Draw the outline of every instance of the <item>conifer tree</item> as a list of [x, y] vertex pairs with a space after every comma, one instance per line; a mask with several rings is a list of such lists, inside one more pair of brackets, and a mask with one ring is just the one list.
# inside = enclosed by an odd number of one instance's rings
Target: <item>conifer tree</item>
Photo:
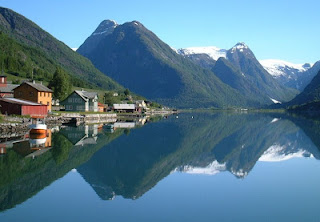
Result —
[[57, 67], [52, 79], [49, 84], [49, 86], [54, 92], [53, 91], [53, 96], [55, 99], [59, 99], [61, 101], [64, 99], [71, 93], [72, 85], [70, 81], [69, 77], [65, 71], [59, 67]]

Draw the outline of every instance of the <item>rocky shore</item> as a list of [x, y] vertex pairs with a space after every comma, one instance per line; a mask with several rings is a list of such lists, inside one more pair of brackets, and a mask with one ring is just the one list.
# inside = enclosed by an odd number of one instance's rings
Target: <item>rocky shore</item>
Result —
[[[84, 123], [85, 124], [101, 123], [114, 122], [118, 119], [116, 114], [87, 114], [83, 115], [76, 113], [64, 113], [60, 115], [56, 115], [48, 116], [45, 121], [49, 129], [54, 126], [59, 126], [63, 124], [71, 123], [75, 123], [77, 125]], [[29, 130], [28, 126], [31, 122], [31, 118], [14, 117], [8, 116], [4, 116], [4, 120], [3, 123], [0, 123], [0, 138], [8, 138], [20, 136], [25, 135]]]
[[29, 130], [28, 125], [27, 123], [4, 123], [0, 124], [0, 138], [9, 138], [13, 137], [22, 136], [26, 134]]

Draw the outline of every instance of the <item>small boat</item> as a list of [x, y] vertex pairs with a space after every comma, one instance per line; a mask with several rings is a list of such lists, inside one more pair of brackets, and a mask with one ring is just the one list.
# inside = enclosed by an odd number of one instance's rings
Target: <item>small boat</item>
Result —
[[105, 128], [108, 129], [114, 129], [114, 125], [112, 124], [107, 124]]
[[32, 118], [32, 121], [30, 125], [29, 126], [30, 130], [30, 134], [45, 134], [46, 136], [47, 130], [47, 125], [45, 123], [44, 119], [36, 118]]

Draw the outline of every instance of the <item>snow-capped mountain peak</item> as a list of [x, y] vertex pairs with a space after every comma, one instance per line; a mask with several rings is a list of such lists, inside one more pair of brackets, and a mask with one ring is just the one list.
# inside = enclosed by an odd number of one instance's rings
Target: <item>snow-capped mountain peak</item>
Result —
[[113, 20], [106, 20], [102, 21], [98, 27], [94, 32], [92, 35], [94, 36], [96, 35], [111, 34], [109, 33], [113, 32], [114, 28], [118, 26], [118, 24]]
[[206, 54], [212, 58], [212, 59], [217, 60], [221, 57], [226, 58], [226, 54], [227, 50], [218, 48], [218, 47], [213, 46], [209, 46], [207, 47], [191, 47], [183, 49], [178, 49], [178, 53], [184, 56], [186, 56], [194, 54]]
[[236, 44], [233, 48], [242, 49], [247, 49], [248, 47], [244, 42], [240, 42]]

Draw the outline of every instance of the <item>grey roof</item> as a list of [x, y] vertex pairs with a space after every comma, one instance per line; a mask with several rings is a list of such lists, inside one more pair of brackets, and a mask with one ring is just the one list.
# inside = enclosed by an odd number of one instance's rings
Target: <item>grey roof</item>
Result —
[[76, 90], [74, 91], [83, 98], [86, 99], [94, 99], [98, 94], [95, 92], [91, 92]]
[[23, 105], [38, 106], [46, 106], [46, 105], [38, 103], [37, 103], [30, 101], [14, 98], [1, 98], [0, 101], [2, 101], [10, 103]]
[[13, 89], [19, 86], [20, 85], [12, 84], [7, 84], [7, 86], [5, 87], [0, 87], [0, 92], [9, 93], [13, 93]]
[[136, 105], [134, 104], [113, 104], [113, 108], [116, 109], [120, 109], [124, 110], [129, 109], [129, 110], [137, 108], [136, 107]]
[[26, 82], [20, 85], [27, 84], [32, 87], [41, 92], [53, 92], [53, 91], [44, 85], [36, 83]]

